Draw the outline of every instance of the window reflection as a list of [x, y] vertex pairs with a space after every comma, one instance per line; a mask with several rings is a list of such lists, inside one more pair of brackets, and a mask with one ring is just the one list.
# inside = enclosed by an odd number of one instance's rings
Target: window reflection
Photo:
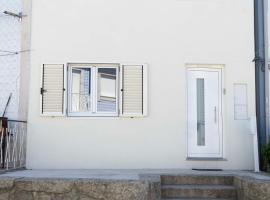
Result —
[[98, 83], [98, 89], [97, 94], [98, 92], [97, 105], [97, 111], [100, 112], [116, 112], [116, 68], [98, 68], [98, 80], [97, 85]]
[[72, 106], [71, 108], [72, 112], [77, 112], [81, 111], [83, 112], [90, 111], [91, 109], [91, 69], [89, 68], [73, 68], [72, 71], [72, 84], [71, 88], [72, 88], [71, 96]]

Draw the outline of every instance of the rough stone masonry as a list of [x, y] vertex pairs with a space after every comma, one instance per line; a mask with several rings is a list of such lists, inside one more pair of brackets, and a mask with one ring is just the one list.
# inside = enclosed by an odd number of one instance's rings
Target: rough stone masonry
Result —
[[[182, 171], [157, 171], [133, 172], [134, 178], [127, 176], [129, 175], [122, 174], [116, 178], [104, 178], [103, 172], [99, 172], [91, 177], [82, 177], [80, 173], [72, 176], [60, 178], [55, 176], [38, 176], [34, 176], [32, 170], [24, 170], [28, 172], [19, 173], [13, 172], [0, 175], [0, 200], [161, 200], [161, 176], [165, 174], [171, 174], [175, 176], [185, 174], [185, 176], [192, 175], [192, 176], [213, 175], [213, 174], [204, 172]], [[265, 175], [246, 172], [214, 172], [222, 175], [225, 173], [228, 175], [233, 176], [233, 185], [236, 187], [238, 200], [270, 200], [270, 177]], [[65, 174], [69, 174], [73, 172], [65, 171]]]

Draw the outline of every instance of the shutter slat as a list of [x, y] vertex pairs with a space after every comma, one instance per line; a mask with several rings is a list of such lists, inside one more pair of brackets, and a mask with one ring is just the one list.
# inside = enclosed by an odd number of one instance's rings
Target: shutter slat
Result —
[[52, 64], [48, 65], [44, 64], [43, 67], [43, 76], [42, 87], [44, 91], [42, 94], [42, 114], [51, 115], [49, 114], [54, 115], [57, 113], [62, 116], [64, 112], [63, 105], [64, 107], [64, 65], [60, 64]]

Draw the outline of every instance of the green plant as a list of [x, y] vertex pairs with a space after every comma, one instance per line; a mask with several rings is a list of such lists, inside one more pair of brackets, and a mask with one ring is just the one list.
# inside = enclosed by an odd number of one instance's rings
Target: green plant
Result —
[[266, 171], [270, 172], [270, 141], [268, 144], [264, 146], [263, 150], [262, 154], [263, 152], [263, 155], [265, 163], [265, 167]]

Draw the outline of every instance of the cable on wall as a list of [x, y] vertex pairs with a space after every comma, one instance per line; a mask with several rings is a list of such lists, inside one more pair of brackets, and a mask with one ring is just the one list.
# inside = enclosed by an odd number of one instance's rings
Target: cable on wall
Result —
[[[15, 55], [26, 52], [29, 52], [31, 50], [25, 50], [17, 51], [13, 51], [1, 50], [0, 48], [0, 57], [5, 56], [10, 56]], [[4, 54], [1, 54], [2, 53]]]

